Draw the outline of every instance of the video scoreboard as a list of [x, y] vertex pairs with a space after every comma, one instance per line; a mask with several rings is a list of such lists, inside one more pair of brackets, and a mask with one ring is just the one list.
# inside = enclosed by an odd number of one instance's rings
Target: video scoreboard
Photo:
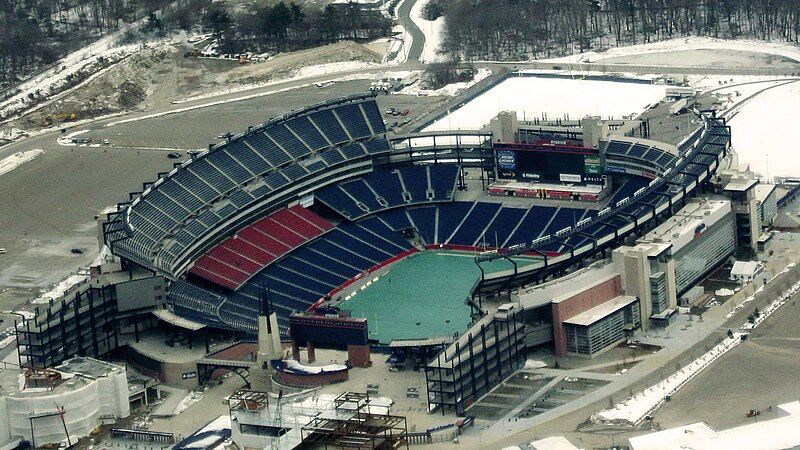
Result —
[[494, 143], [494, 148], [498, 179], [513, 180], [525, 182], [603, 184], [604, 173], [598, 149], [581, 147], [578, 142], [562, 140], [542, 140], [534, 143]]

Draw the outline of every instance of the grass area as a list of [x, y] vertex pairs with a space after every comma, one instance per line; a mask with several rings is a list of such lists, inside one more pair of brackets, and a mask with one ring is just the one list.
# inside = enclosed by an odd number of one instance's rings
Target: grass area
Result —
[[[474, 254], [456, 252], [426, 251], [411, 256], [394, 264], [387, 273], [340, 305], [343, 310], [350, 310], [353, 317], [364, 317], [368, 319], [370, 339], [386, 344], [393, 340], [422, 339], [453, 335], [464, 331], [471, 323], [470, 308], [465, 302], [473, 286], [480, 276], [480, 272], [473, 259]], [[487, 273], [510, 269], [513, 265], [505, 259], [481, 264]], [[534, 258], [519, 258], [518, 264], [525, 265], [537, 262]]]

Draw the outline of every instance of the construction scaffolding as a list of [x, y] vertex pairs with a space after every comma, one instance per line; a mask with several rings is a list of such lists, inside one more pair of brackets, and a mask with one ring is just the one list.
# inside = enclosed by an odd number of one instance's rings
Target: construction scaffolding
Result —
[[307, 444], [315, 444], [325, 447], [386, 449], [404, 446], [408, 449], [408, 443], [406, 438], [407, 430], [407, 422], [405, 417], [388, 414], [388, 407], [370, 405], [369, 395], [360, 393], [348, 392], [341, 395], [334, 400], [334, 409], [323, 411], [301, 429], [302, 443]]

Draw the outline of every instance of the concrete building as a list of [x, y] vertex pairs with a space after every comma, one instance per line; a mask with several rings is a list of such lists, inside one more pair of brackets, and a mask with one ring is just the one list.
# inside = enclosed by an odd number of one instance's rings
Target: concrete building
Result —
[[612, 258], [616, 270], [622, 275], [623, 287], [627, 294], [639, 297], [644, 328], [654, 325], [660, 326], [668, 324], [677, 307], [677, 297], [686, 291], [736, 250], [734, 218], [730, 201], [723, 200], [709, 200], [695, 199], [673, 216], [637, 241], [635, 246], [623, 246], [613, 251]]
[[22, 371], [7, 369], [0, 372], [2, 395], [0, 399], [0, 442], [10, 445], [23, 439], [31, 442], [34, 447], [65, 442], [68, 446], [77, 442], [79, 438], [87, 436], [96, 428], [105, 423], [113, 423], [115, 419], [128, 417], [130, 413], [128, 381], [124, 367], [89, 358], [75, 357], [52, 369]]
[[622, 284], [622, 277], [612, 264], [600, 263], [572, 273], [552, 281], [518, 292], [513, 298], [526, 310], [543, 310], [550, 313], [552, 320], [552, 337], [555, 355], [561, 358], [568, 355], [593, 357], [611, 348], [620, 342], [641, 325], [642, 320], [638, 297], [625, 294]]
[[778, 211], [777, 201], [778, 199], [777, 186], [773, 184], [760, 184], [755, 185], [755, 191], [754, 191], [757, 204], [759, 218], [761, 227], [765, 227], [771, 225]]
[[760, 234], [761, 225], [758, 201], [756, 197], [756, 187], [758, 184], [758, 180], [739, 178], [731, 178], [729, 182], [724, 186], [724, 191], [731, 199], [732, 206], [735, 213], [736, 233], [737, 244], [740, 254], [744, 256], [750, 256], [754, 254]]

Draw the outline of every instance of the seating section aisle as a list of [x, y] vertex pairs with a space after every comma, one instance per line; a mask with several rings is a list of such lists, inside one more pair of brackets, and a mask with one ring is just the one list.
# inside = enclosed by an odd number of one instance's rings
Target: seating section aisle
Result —
[[246, 227], [233, 236], [216, 245], [197, 260], [189, 272], [230, 289], [235, 289], [272, 262], [292, 250], [332, 229], [333, 225], [300, 205], [289, 208], [282, 209]]
[[376, 171], [360, 179], [343, 182], [323, 189], [315, 193], [316, 199], [349, 219], [354, 220], [386, 209], [413, 204], [452, 200], [458, 173], [458, 166], [450, 164], [428, 166], [414, 166], [390, 171], [384, 170]]

